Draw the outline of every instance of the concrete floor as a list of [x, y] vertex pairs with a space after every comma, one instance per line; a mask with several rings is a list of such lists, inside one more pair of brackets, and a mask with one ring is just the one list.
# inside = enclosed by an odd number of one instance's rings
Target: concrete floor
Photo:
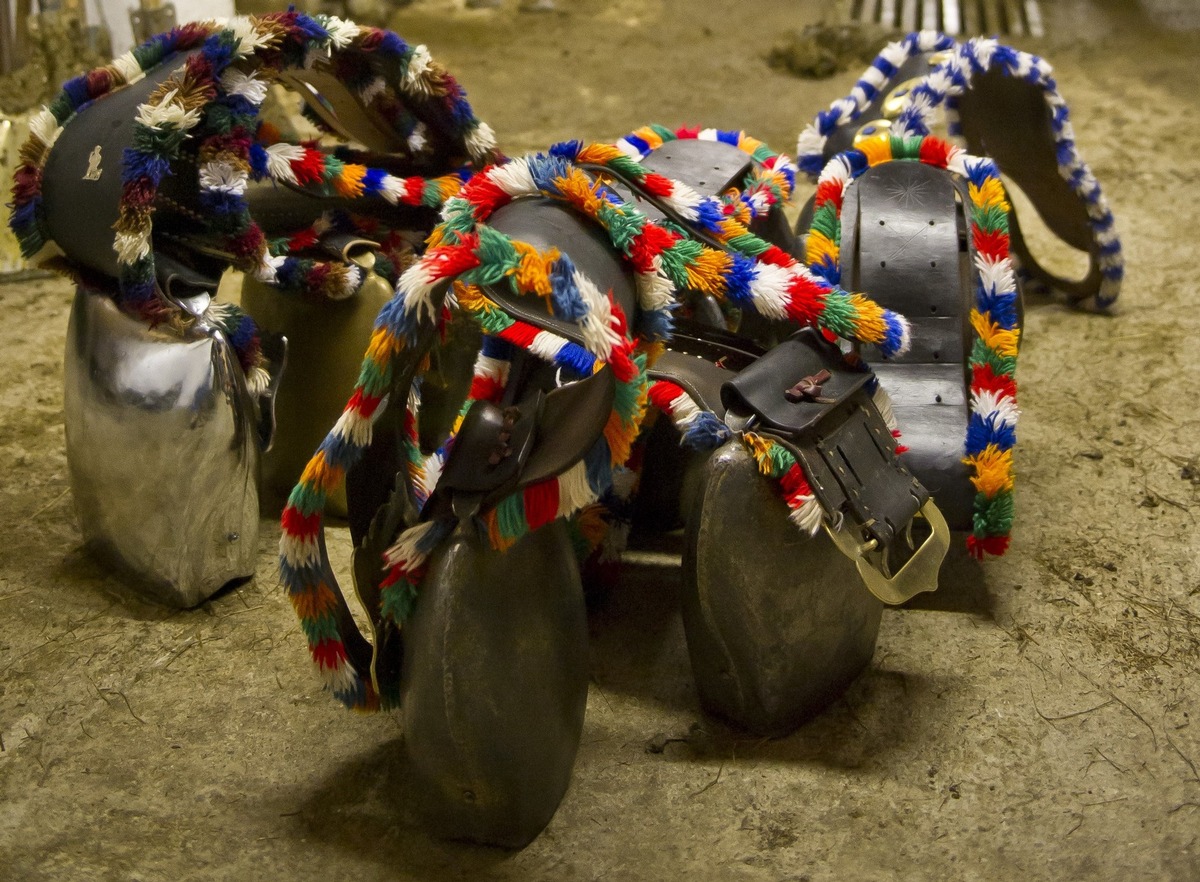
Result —
[[[349, 715], [318, 690], [295, 619], [275, 581], [276, 522], [264, 518], [258, 578], [191, 611], [170, 611], [145, 603], [81, 549], [67, 486], [61, 413], [62, 347], [70, 290], [62, 281], [0, 285], [0, 451], [6, 464], [0, 494], [0, 846], [0, 877], [13, 880], [372, 879], [651, 880], [1200, 879], [1200, 596], [1200, 447], [1195, 385], [1200, 354], [1194, 231], [1200, 225], [1195, 32], [1158, 32], [1127, 6], [1043, 2], [1049, 37], [1026, 47], [1050, 57], [1072, 107], [1079, 143], [1109, 193], [1126, 245], [1130, 271], [1117, 317], [1103, 319], [1032, 301], [1018, 376], [1024, 413], [1018, 450], [1018, 519], [1010, 555], [979, 566], [959, 560], [945, 573], [943, 590], [911, 607], [886, 611], [873, 665], [827, 713], [783, 740], [757, 741], [706, 718], [698, 709], [682, 640], [675, 568], [634, 565], [591, 619], [592, 686], [574, 784], [549, 828], [521, 853], [431, 841], [414, 822], [399, 752], [399, 717]], [[762, 58], [777, 32], [815, 21], [823, 4], [748, 0], [716, 11], [680, 0], [558, 1], [559, 12], [540, 16], [418, 3], [396, 14], [396, 29], [448, 64], [511, 154], [565, 137], [610, 138], [649, 120], [746, 128], [786, 151], [809, 115], [845, 91], [858, 70], [813, 83], [770, 71]]]

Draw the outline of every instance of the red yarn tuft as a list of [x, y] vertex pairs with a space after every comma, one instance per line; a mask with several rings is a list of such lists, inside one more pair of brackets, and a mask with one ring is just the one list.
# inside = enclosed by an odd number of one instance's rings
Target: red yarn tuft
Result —
[[642, 182], [642, 186], [650, 195], [664, 197], [670, 196], [674, 191], [674, 185], [671, 180], [659, 174], [653, 173], [649, 173], [644, 178]]
[[637, 272], [647, 273], [653, 271], [653, 260], [663, 252], [677, 242], [680, 237], [665, 228], [654, 225], [646, 224], [631, 244], [629, 254], [630, 260]]
[[934, 137], [925, 137], [919, 148], [919, 160], [926, 164], [940, 168], [945, 168], [948, 162], [949, 154], [951, 149], [949, 144], [942, 140]]
[[525, 518], [531, 531], [549, 523], [556, 518], [559, 505], [559, 483], [556, 477], [533, 484], [523, 490], [523, 496]]
[[305, 149], [302, 156], [298, 159], [291, 161], [290, 166], [299, 184], [304, 185], [312, 183], [318, 183], [322, 181], [325, 167], [324, 155], [318, 151], [310, 149]]
[[986, 363], [973, 366], [971, 388], [993, 392], [1015, 399], [1017, 390], [1015, 381], [1011, 375], [1007, 374], [997, 375], [990, 364]]
[[294, 506], [289, 504], [284, 508], [281, 518], [282, 530], [290, 536], [300, 538], [312, 538], [319, 532], [321, 524], [321, 512], [315, 512], [311, 515], [305, 516]]
[[483, 220], [490, 216], [498, 207], [507, 203], [511, 198], [505, 191], [488, 178], [487, 174], [480, 174], [475, 176], [465, 184], [460, 194], [461, 198], [471, 204], [475, 218], [479, 220]]
[[672, 412], [670, 404], [685, 393], [680, 386], [665, 380], [661, 380], [652, 383], [649, 388], [649, 399], [652, 405], [669, 416]]
[[840, 213], [843, 202], [843, 197], [844, 191], [840, 182], [831, 180], [822, 183], [818, 186], [815, 195], [815, 206], [820, 207], [829, 203], [834, 204]]
[[972, 232], [973, 243], [977, 251], [995, 260], [999, 260], [1009, 255], [1009, 237], [1007, 233], [1000, 231], [984, 231], [976, 226]]
[[1010, 539], [1009, 535], [995, 536], [978, 536], [973, 534], [966, 537], [966, 545], [969, 553], [977, 559], [981, 561], [986, 553], [996, 556], [1003, 555], [1009, 547]]

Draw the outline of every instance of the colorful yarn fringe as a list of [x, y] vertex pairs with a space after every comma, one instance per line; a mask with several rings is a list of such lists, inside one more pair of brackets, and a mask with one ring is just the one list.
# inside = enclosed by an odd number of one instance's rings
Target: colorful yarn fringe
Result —
[[789, 517], [802, 531], [811, 536], [818, 532], [826, 516], [807, 481], [802, 468], [792, 453], [775, 441], [752, 432], [744, 432], [740, 438], [757, 463], [761, 474], [780, 483], [784, 499], [790, 511]]
[[[665, 308], [674, 303], [674, 292], [693, 289], [772, 319], [823, 328], [845, 338], [875, 344], [890, 356], [908, 348], [908, 325], [902, 316], [882, 308], [860, 294], [850, 294], [814, 276], [789, 254], [749, 233], [718, 198], [700, 196], [684, 184], [648, 172], [613, 145], [567, 142], [552, 147], [549, 160], [563, 164], [562, 178], [568, 190], [578, 195], [580, 209], [602, 225], [616, 249], [631, 260], [635, 270], [645, 318], [667, 319], [645, 337], [664, 340], [671, 328]], [[669, 203], [684, 220], [729, 238], [732, 248], [728, 251], [711, 248], [663, 224], [654, 223], [606, 188], [596, 184], [576, 164], [610, 170]], [[450, 199], [445, 213], [448, 231], [475, 221], [468, 200], [486, 206], [498, 188], [482, 174], [465, 186], [461, 199]], [[510, 165], [505, 173], [519, 174]], [[532, 181], [519, 184], [526, 189]]]
[[787, 203], [791, 198], [795, 185], [797, 168], [787, 157], [773, 152], [766, 144], [742, 131], [720, 130], [712, 128], [681, 128], [673, 130], [663, 126], [653, 124], [638, 129], [616, 142], [615, 146], [632, 159], [639, 160], [664, 144], [679, 140], [702, 140], [724, 143], [736, 147], [753, 160], [754, 164], [738, 188], [728, 193], [718, 194], [722, 200], [737, 207], [734, 213], [745, 225], [769, 212], [772, 207]]
[[732, 437], [732, 431], [711, 412], [700, 407], [682, 387], [668, 380], [655, 380], [649, 388], [649, 399], [651, 404], [672, 419], [680, 434], [682, 444], [696, 450], [705, 451], [714, 449]]
[[966, 178], [970, 202], [968, 216], [976, 278], [976, 302], [968, 317], [976, 336], [969, 358], [971, 377], [971, 414], [966, 436], [964, 462], [971, 467], [975, 496], [972, 535], [967, 538], [968, 549], [976, 556], [1004, 553], [1008, 546], [1013, 517], [1012, 448], [1016, 441], [1015, 427], [1019, 414], [1014, 376], [1019, 343], [1018, 298], [1009, 248], [1009, 202], [993, 160], [971, 156], [961, 149], [935, 137], [913, 138], [881, 136], [861, 141], [859, 148], [841, 153], [827, 164], [818, 181], [812, 226], [807, 242], [807, 259], [814, 272], [835, 280], [840, 275], [841, 207], [848, 184], [872, 167], [890, 161], [919, 161]]
[[[347, 295], [361, 282], [360, 270], [339, 263], [317, 263], [270, 252], [263, 232], [250, 216], [245, 194], [250, 180], [305, 175], [338, 194], [408, 198], [412, 187], [377, 171], [349, 165], [303, 146], [299, 154], [255, 140], [257, 113], [275, 70], [309, 66], [322, 59], [345, 71], [361, 100], [393, 122], [398, 136], [428, 151], [449, 148], [479, 163], [495, 158], [492, 130], [475, 118], [455, 81], [430, 59], [424, 47], [411, 48], [395, 34], [328, 16], [288, 12], [255, 17], [237, 17], [225, 23], [195, 22], [156, 36], [107, 65], [66, 83], [62, 93], [34, 121], [14, 180], [12, 226], [27, 258], [39, 253], [49, 240], [41, 199], [41, 177], [46, 159], [62, 128], [90, 102], [136, 81], [177, 53], [192, 51], [183, 69], [163, 82], [138, 109], [133, 144], [123, 156], [123, 189], [114, 245], [120, 267], [118, 301], [123, 309], [152, 322], [186, 320], [157, 295], [151, 237], [153, 213], [160, 183], [185, 152], [196, 154], [201, 194], [192, 215], [203, 221], [238, 267], [269, 283], [320, 294]], [[250, 325], [233, 341], [253, 392], [265, 387], [267, 379], [256, 330], [247, 317], [238, 325]], [[423, 134], [430, 124], [440, 130], [436, 140]]]
[[1058, 90], [1051, 66], [1043, 58], [1002, 45], [994, 38], [975, 38], [960, 44], [947, 35], [922, 30], [884, 48], [848, 97], [834, 102], [803, 130], [797, 143], [799, 169], [814, 177], [825, 167], [824, 151], [828, 135], [836, 128], [855, 122], [901, 65], [914, 55], [929, 52], [950, 52], [949, 57], [932, 67], [928, 74], [904, 96], [903, 108], [892, 124], [892, 132], [901, 138], [929, 135], [936, 121], [936, 110], [944, 106], [949, 133], [953, 136], [961, 135], [957, 99], [971, 88], [972, 77], [994, 70], [1037, 86], [1043, 92], [1053, 133], [1058, 172], [1085, 205], [1094, 237], [1102, 280], [1094, 300], [1096, 308], [1105, 309], [1117, 301], [1124, 273], [1124, 256], [1113, 216], [1095, 176], [1077, 150], [1067, 104]]
[[[492, 211], [520, 196], [547, 195], [587, 214], [598, 194], [559, 160], [536, 155], [485, 170], [445, 207], [445, 221], [431, 235], [431, 247], [399, 280], [396, 297], [381, 311], [356, 388], [342, 415], [305, 470], [284, 511], [280, 551], [283, 582], [310, 638], [310, 651], [330, 690], [351, 708], [370, 709], [395, 705], [394, 684], [371, 684], [368, 659], [356, 658], [337, 632], [337, 618], [344, 605], [320, 549], [324, 500], [370, 443], [373, 423], [382, 413], [398, 367], [424, 358], [420, 342], [446, 323], [455, 307], [479, 323], [486, 334], [468, 400], [493, 399], [502, 391], [511, 356], [520, 349], [561, 368], [567, 379], [588, 377], [607, 365], [617, 382], [613, 410], [602, 435], [585, 459], [560, 476], [533, 485], [501, 501], [482, 518], [493, 546], [504, 549], [531, 530], [584, 508], [613, 483], [612, 469], [628, 459], [647, 404], [646, 357], [620, 308], [561, 253], [542, 253], [485, 225]], [[403, 531], [387, 555], [380, 614], [393, 625], [399, 626], [410, 612], [430, 553], [454, 525], [430, 520]], [[576, 323], [579, 343], [514, 319], [483, 293], [484, 286], [506, 286], [517, 295], [542, 298], [555, 316]], [[461, 415], [444, 449], [409, 472], [421, 498], [427, 498], [461, 421]], [[643, 307], [663, 314], [644, 323], [652, 330], [663, 326], [670, 298]], [[453, 281], [454, 295], [445, 294]]]

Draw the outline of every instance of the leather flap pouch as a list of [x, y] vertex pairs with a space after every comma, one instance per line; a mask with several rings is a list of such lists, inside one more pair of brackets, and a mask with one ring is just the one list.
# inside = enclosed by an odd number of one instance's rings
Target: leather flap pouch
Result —
[[739, 416], [757, 416], [762, 427], [792, 436], [798, 436], [812, 430], [820, 420], [866, 384], [872, 374], [848, 367], [837, 347], [822, 338], [816, 331], [805, 329], [783, 342], [721, 387], [721, 399], [727, 410]]

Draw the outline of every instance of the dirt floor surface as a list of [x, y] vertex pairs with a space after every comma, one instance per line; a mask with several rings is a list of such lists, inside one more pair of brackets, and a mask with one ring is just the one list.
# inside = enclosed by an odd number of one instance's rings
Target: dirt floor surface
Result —
[[[1003, 559], [951, 567], [939, 592], [911, 607], [886, 611], [873, 665], [830, 710], [786, 739], [757, 741], [703, 716], [697, 705], [680, 627], [675, 568], [638, 565], [591, 619], [593, 683], [573, 786], [547, 831], [517, 854], [429, 840], [414, 822], [398, 757], [399, 718], [352, 716], [319, 690], [294, 616], [276, 582], [276, 521], [264, 518], [258, 578], [189, 612], [147, 605], [82, 549], [69, 494], [63, 445], [62, 352], [71, 289], [59, 280], [0, 285], [0, 522], [7, 524], [0, 561], [0, 877], [16, 880], [369, 879], [655, 880], [1200, 879], [1200, 447], [1195, 385], [1200, 354], [1194, 233], [1200, 226], [1200, 154], [1195, 149], [1197, 33], [1156, 31], [1129, 4], [1044, 3], [1047, 38], [1019, 42], [1054, 62], [1084, 154], [1107, 189], [1127, 249], [1129, 273], [1115, 317], [1095, 317], [1045, 301], [1030, 301], [1019, 373], [1023, 414], [1017, 451], [1018, 514], [1012, 551]], [[411, 42], [426, 42], [464, 84], [510, 154], [568, 138], [613, 138], [646, 121], [746, 129], [789, 153], [805, 120], [851, 85], [858, 66], [826, 80], [802, 80], [769, 68], [764, 57], [780, 33], [817, 21], [824, 3], [557, 0], [554, 12], [518, 12], [514, 0], [482, 11], [423, 1], [396, 12], [392, 25]]]

